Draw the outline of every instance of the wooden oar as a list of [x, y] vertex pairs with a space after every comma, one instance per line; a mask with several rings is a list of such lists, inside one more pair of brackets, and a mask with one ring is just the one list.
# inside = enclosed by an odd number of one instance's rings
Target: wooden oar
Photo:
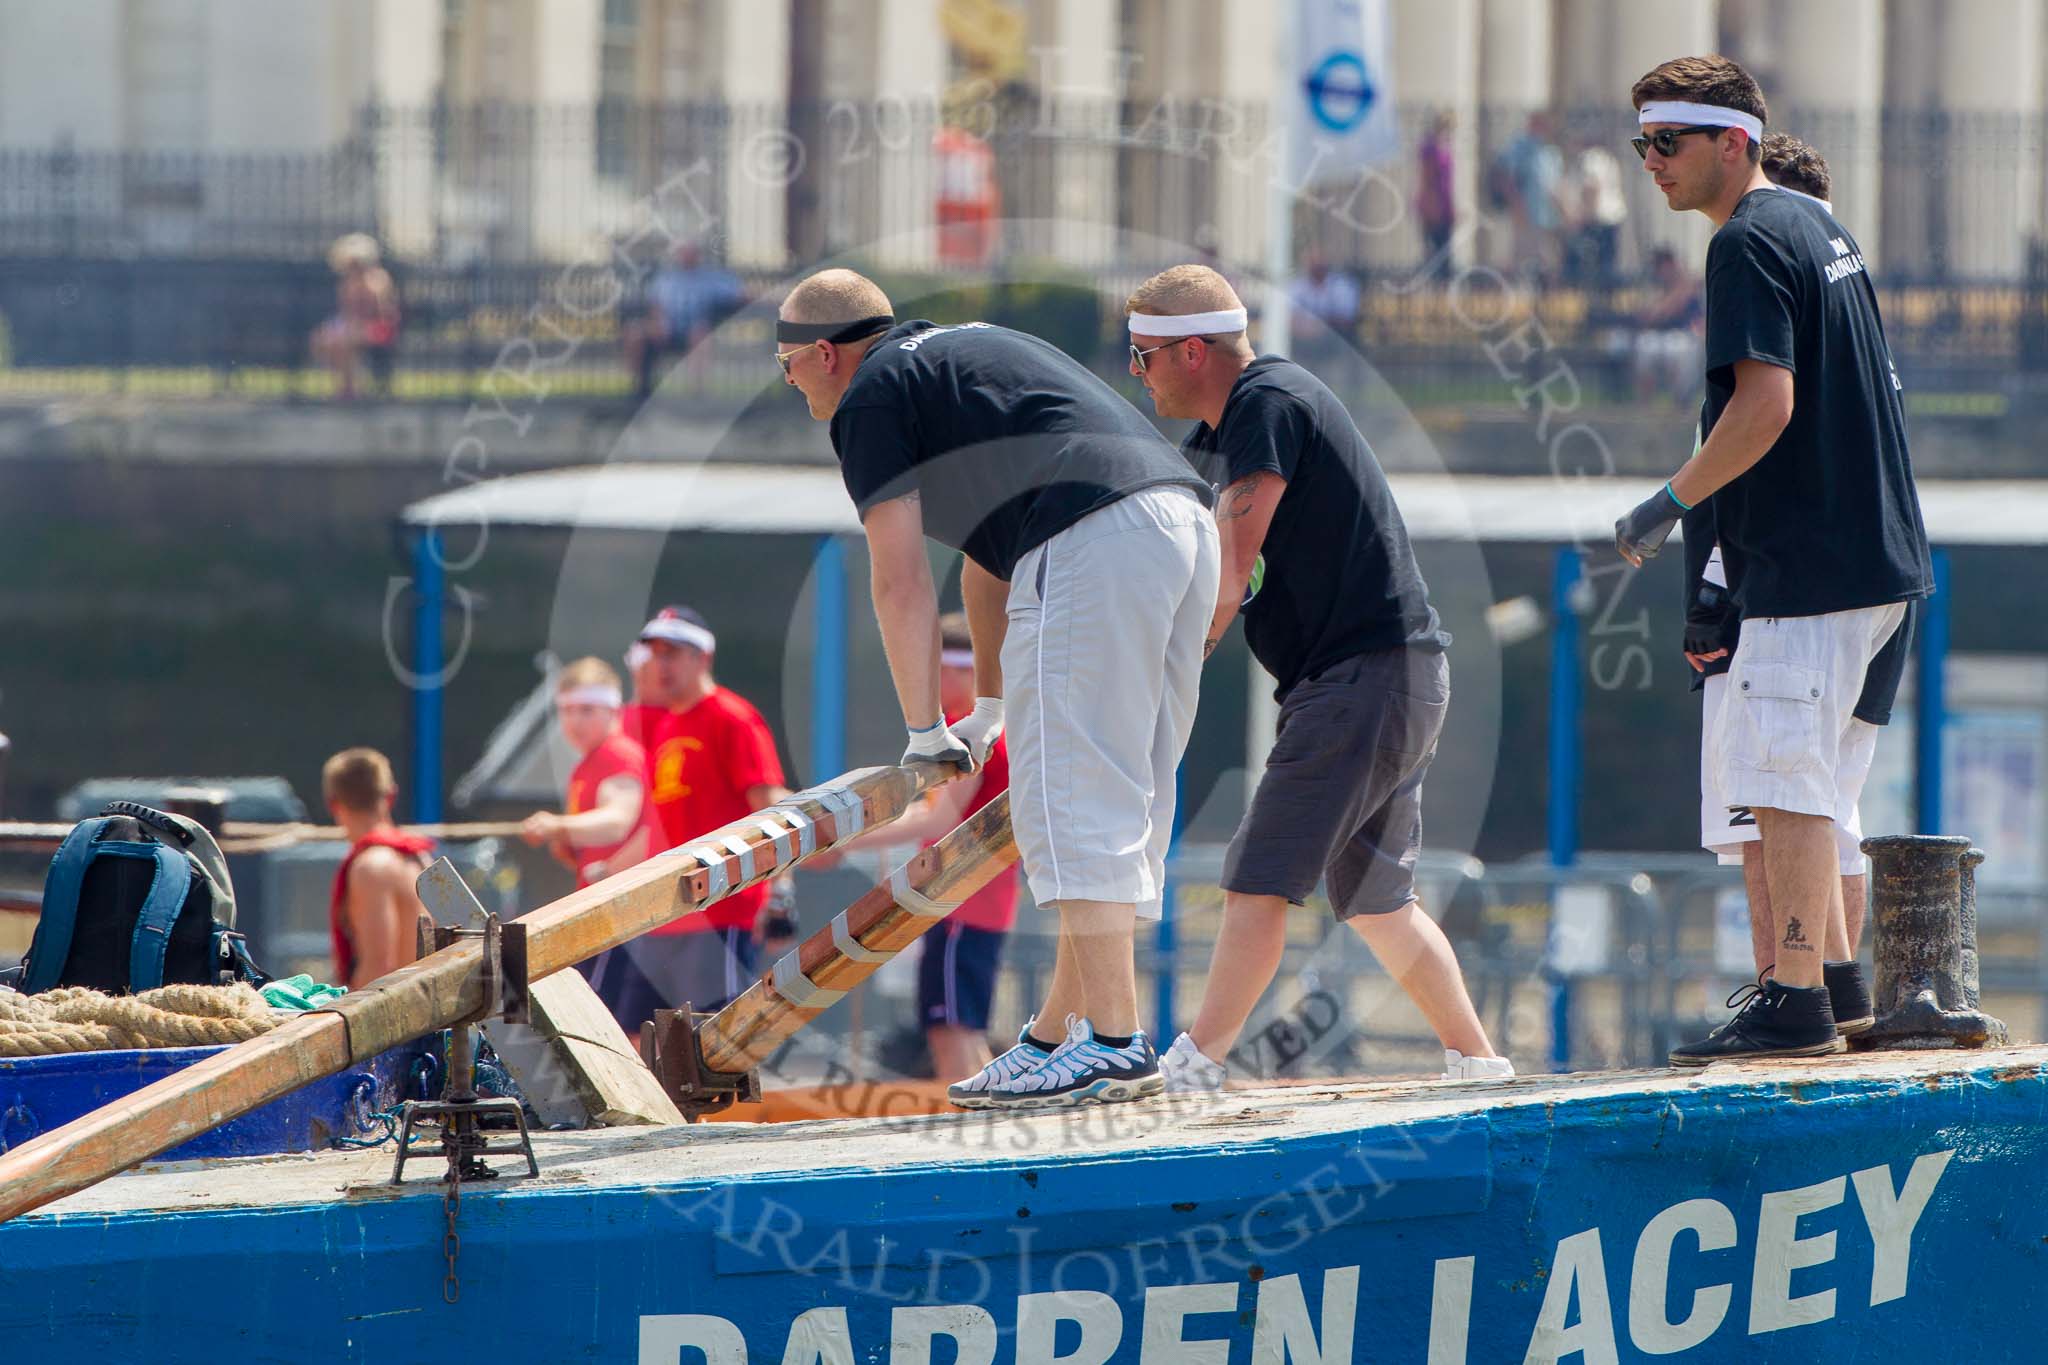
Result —
[[[61, 1198], [364, 1058], [476, 1015], [483, 1001], [480, 942], [467, 939], [247, 1043], [242, 1043], [0, 1155], [0, 1222]], [[897, 818], [925, 791], [959, 775], [952, 768], [922, 763], [912, 768], [866, 768], [805, 792], [525, 915], [529, 979], [537, 980], [784, 870], [806, 856]]]
[[911, 858], [885, 884], [877, 886], [780, 960], [766, 976], [698, 1028], [698, 1040], [705, 1063], [713, 1071], [739, 1075], [765, 1063], [782, 1043], [937, 923], [949, 910], [978, 891], [1018, 857], [1011, 829], [1007, 791], [990, 802], [936, 844]]

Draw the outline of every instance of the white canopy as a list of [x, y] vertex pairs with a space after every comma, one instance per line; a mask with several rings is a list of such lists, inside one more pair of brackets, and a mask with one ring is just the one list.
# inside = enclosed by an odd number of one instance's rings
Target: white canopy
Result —
[[[667, 531], [691, 530], [797, 534], [853, 533], [861, 526], [835, 467], [726, 464], [609, 464], [559, 469], [487, 480], [410, 504], [401, 515], [408, 526], [476, 525]], [[1650, 479], [1398, 474], [1389, 477], [1412, 539], [1605, 544], [1618, 517], [1655, 489]], [[1930, 539], [1941, 544], [2030, 545], [2048, 543], [2048, 480], [1922, 480], [1919, 487]]]

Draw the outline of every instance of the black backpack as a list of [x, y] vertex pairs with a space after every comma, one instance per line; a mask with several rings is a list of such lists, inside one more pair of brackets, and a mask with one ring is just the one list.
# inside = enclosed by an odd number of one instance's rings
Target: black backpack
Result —
[[251, 959], [241, 935], [234, 931], [236, 903], [225, 860], [210, 833], [195, 821], [133, 802], [115, 801], [98, 816], [80, 821], [60, 846], [47, 876], [38, 924], [21, 971], [21, 990], [31, 994], [63, 986], [81, 986], [118, 994], [143, 991], [169, 984], [265, 983], [268, 979]]

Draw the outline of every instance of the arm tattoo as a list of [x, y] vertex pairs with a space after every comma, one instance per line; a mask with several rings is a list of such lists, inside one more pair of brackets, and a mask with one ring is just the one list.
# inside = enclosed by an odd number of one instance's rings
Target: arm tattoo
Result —
[[1221, 522], [1241, 519], [1251, 512], [1258, 491], [1258, 477], [1256, 475], [1229, 485], [1224, 491], [1222, 500], [1217, 512], [1217, 520]]
[[1206, 638], [1203, 650], [1203, 656], [1205, 660], [1209, 658], [1221, 642], [1221, 634]]

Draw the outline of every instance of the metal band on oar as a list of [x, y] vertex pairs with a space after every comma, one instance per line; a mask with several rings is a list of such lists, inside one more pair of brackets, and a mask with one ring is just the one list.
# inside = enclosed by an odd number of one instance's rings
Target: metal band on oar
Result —
[[[477, 1015], [485, 1000], [482, 944], [472, 938], [458, 943], [260, 1037], [228, 1049], [0, 1155], [0, 1221], [60, 1199], [371, 1055]], [[714, 853], [711, 859], [655, 857], [521, 917], [526, 934], [528, 980], [538, 980], [712, 903], [710, 866], [714, 860], [723, 868], [731, 853]], [[823, 850], [899, 817], [922, 793], [960, 775], [946, 765], [863, 769], [777, 804], [783, 816], [793, 811], [817, 827], [815, 847]], [[733, 837], [745, 842], [757, 882], [793, 865], [755, 814], [693, 842], [692, 849]], [[871, 934], [857, 906], [851, 922], [874, 949], [891, 946], [888, 934]], [[1007, 803], [996, 801], [967, 823], [972, 826], [1000, 804], [1002, 841], [1007, 845]], [[950, 896], [956, 888], [919, 882], [929, 895]]]

